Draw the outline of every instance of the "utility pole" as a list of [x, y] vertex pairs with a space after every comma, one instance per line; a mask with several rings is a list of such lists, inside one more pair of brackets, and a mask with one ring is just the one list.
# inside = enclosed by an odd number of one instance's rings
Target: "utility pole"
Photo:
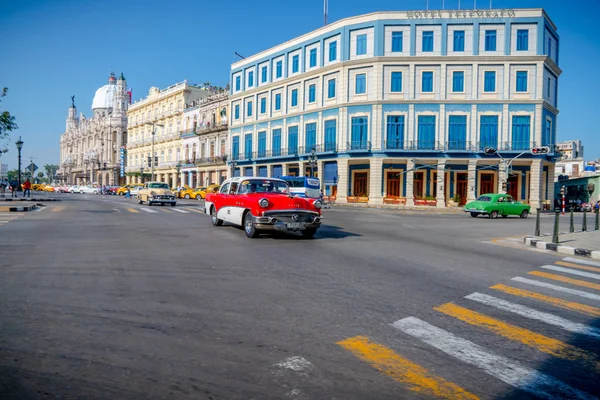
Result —
[[328, 22], [328, 0], [324, 0], [324, 26], [326, 26]]

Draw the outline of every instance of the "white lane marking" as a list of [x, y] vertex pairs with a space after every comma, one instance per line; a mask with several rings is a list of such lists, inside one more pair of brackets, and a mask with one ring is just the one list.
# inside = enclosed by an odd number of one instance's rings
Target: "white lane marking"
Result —
[[600, 338], [600, 330], [581, 323], [576, 323], [552, 314], [543, 312], [524, 306], [503, 300], [498, 298], [477, 292], [464, 297], [505, 311], [514, 313], [527, 318], [544, 322], [548, 324], [560, 327], [568, 331], [582, 334], [598, 338]]
[[122, 213], [123, 212], [119, 209], [116, 208], [112, 209], [118, 213]]
[[173, 207], [173, 208], [170, 209], [173, 211], [183, 213], [189, 213], [189, 211], [187, 211]]
[[598, 274], [591, 273], [569, 268], [556, 266], [552, 265], [544, 265], [540, 267], [542, 268], [571, 274], [590, 278], [600, 280], [600, 275]]
[[285, 369], [289, 369], [298, 372], [304, 371], [304, 370], [309, 368], [313, 365], [303, 357], [299, 356], [292, 356], [276, 364], [275, 365]]
[[564, 261], [582, 264], [587, 265], [600, 267], [600, 263], [592, 261], [579, 259], [575, 258], [567, 257], [562, 260]]
[[533, 394], [541, 398], [552, 399], [594, 399], [595, 397], [571, 387], [563, 382], [530, 368], [524, 366], [505, 357], [489, 352], [484, 348], [474, 343], [456, 336], [453, 334], [414, 317], [409, 317], [392, 323], [394, 327], [407, 334], [419, 339], [435, 348], [444, 352], [466, 363], [480, 368], [490, 375], [510, 385]]
[[536, 286], [548, 288], [566, 293], [572, 294], [591, 299], [596, 300], [600, 300], [600, 295], [598, 295], [591, 293], [574, 289], [569, 288], [540, 281], [533, 280], [521, 277], [516, 277], [511, 279], [518, 282], [525, 283]]
[[155, 210], [153, 210], [145, 208], [140, 208], [138, 209], [148, 213], [157, 213], [157, 211]]

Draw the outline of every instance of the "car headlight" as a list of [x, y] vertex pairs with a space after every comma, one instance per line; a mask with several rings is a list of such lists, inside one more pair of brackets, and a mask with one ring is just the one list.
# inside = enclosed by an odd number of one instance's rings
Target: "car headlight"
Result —
[[265, 208], [267, 208], [269, 206], [269, 202], [268, 199], [264, 198], [261, 198], [258, 203], [260, 207]]
[[319, 209], [322, 208], [322, 202], [320, 200], [316, 200], [313, 204], [315, 208]]

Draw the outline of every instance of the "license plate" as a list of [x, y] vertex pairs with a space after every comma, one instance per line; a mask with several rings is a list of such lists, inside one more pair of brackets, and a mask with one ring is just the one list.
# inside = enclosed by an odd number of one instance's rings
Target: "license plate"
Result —
[[292, 223], [287, 223], [286, 225], [288, 229], [297, 229], [304, 228], [304, 223], [300, 222], [290, 222]]

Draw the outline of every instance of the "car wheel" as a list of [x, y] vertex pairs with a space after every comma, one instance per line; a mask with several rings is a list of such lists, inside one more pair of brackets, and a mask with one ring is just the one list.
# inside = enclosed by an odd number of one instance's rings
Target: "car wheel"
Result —
[[473, 212], [470, 213], [471, 217], [473, 217], [475, 218], [479, 215], [477, 213]]
[[138, 196], [137, 198], [138, 202], [138, 204], [143, 204], [143, 200]]
[[305, 229], [305, 230], [301, 232], [303, 238], [308, 239], [313, 239], [315, 234], [316, 234], [317, 229], [313, 228], [309, 228], [311, 229]]
[[247, 237], [252, 238], [256, 238], [258, 235], [258, 231], [255, 226], [254, 226], [252, 213], [249, 211], [247, 211], [244, 218], [244, 229]]
[[211, 208], [211, 221], [214, 226], [220, 226], [223, 224], [223, 220], [217, 218], [217, 212], [215, 207], [213, 205]]
[[80, 194], [83, 194], [85, 192], [81, 191], [80, 190]]
[[201, 201], [202, 200], [202, 196], [201, 195], [197, 195], [196, 198], [197, 200]]
[[184, 197], [186, 198], [184, 199], [190, 199], [190, 195], [188, 194], [187, 193]]
[[521, 214], [520, 213], [520, 218], [525, 219], [528, 217], [529, 212], [527, 210], [523, 210]]
[[149, 199], [147, 202], [148, 206], [152, 206], [152, 203]]
[[494, 219], [496, 219], [498, 216], [498, 211], [494, 210], [495, 211], [491, 211], [490, 215], [489, 213], [489, 218]]
[[176, 203], [174, 202], [170, 204], [172, 205], [170, 206], [175, 207], [176, 205]]

